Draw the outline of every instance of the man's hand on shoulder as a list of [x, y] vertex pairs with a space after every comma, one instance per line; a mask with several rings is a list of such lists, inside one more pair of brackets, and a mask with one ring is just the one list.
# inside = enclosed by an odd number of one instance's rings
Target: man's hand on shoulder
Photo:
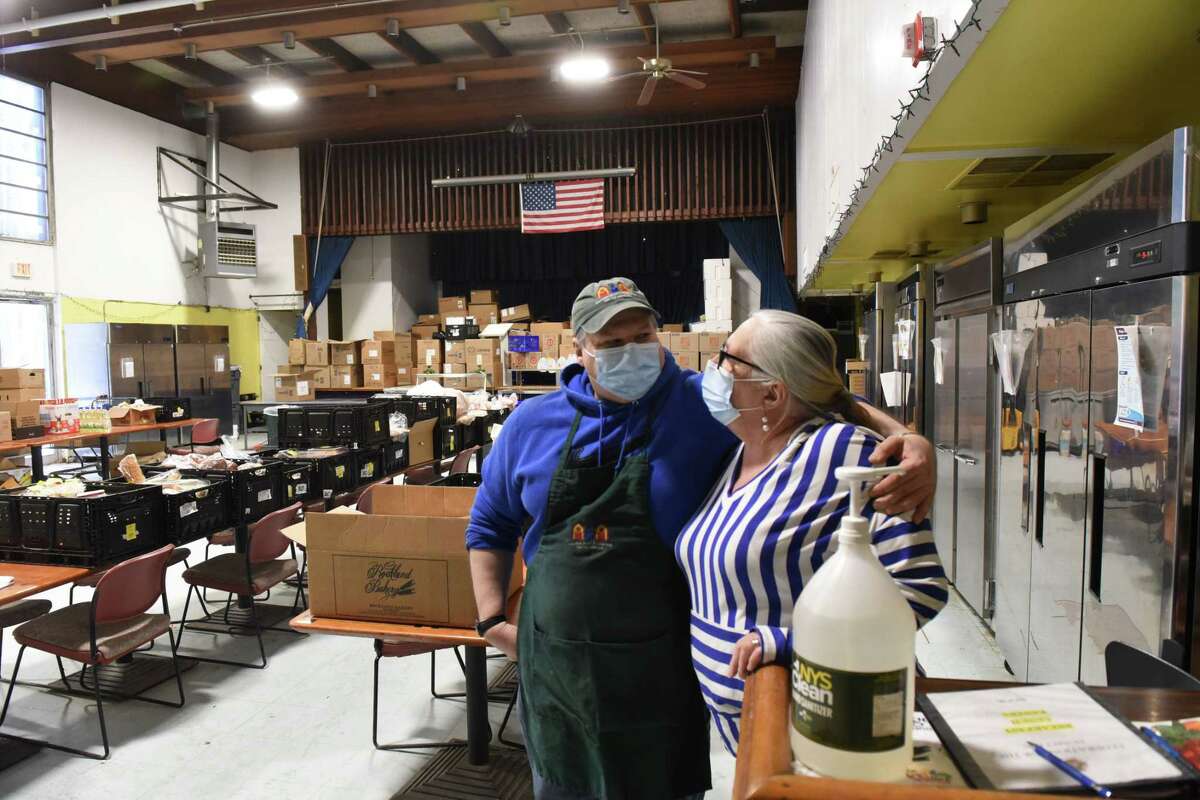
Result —
[[919, 523], [928, 516], [933, 500], [936, 483], [936, 461], [932, 444], [925, 438], [914, 433], [890, 436], [877, 446], [870, 457], [870, 462], [877, 466], [885, 465], [890, 459], [898, 458], [906, 473], [889, 476], [873, 487], [871, 493], [876, 509], [887, 514], [900, 515], [911, 511], [913, 521]]

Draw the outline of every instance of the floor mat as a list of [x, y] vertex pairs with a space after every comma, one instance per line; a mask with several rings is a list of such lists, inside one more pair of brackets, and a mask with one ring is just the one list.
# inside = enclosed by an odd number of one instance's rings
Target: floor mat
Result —
[[501, 747], [491, 748], [488, 765], [474, 766], [467, 762], [466, 748], [450, 748], [440, 751], [418, 775], [403, 789], [393, 796], [393, 800], [526, 800], [532, 800], [532, 779], [527, 759], [522, 751]]

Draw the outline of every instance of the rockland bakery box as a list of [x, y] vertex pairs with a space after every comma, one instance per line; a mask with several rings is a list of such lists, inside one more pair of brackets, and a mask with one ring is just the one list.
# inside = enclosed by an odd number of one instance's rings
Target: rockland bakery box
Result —
[[[471, 628], [477, 619], [464, 533], [475, 494], [474, 488], [384, 485], [374, 489], [372, 514], [313, 513], [306, 516], [311, 611], [313, 616]], [[516, 559], [509, 595], [517, 591], [521, 581], [520, 559]]]

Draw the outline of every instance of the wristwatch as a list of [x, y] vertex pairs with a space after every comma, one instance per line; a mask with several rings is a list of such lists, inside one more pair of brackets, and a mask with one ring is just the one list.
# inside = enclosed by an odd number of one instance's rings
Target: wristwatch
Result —
[[480, 621], [476, 621], [475, 628], [477, 634], [482, 637], [491, 629], [503, 623], [507, 622], [507, 617], [503, 614], [499, 614]]

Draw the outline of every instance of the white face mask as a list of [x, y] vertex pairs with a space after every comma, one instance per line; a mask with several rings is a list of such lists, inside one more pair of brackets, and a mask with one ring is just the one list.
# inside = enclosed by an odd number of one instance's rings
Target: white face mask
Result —
[[702, 396], [712, 416], [718, 421], [727, 426], [737, 419], [743, 412], [761, 409], [762, 406], [736, 409], [732, 404], [731, 398], [733, 387], [736, 382], [754, 382], [763, 383], [770, 382], [770, 378], [736, 378], [710, 361], [706, 366], [702, 380]]

